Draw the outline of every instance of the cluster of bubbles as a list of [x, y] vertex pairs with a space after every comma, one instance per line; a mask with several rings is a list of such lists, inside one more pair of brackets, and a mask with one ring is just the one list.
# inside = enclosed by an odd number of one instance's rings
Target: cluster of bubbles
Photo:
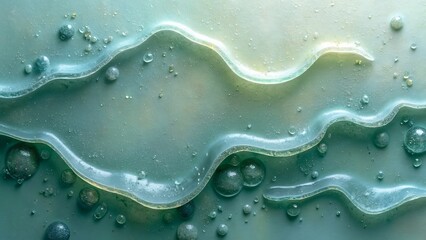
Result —
[[255, 187], [261, 184], [265, 176], [265, 168], [263, 164], [259, 159], [255, 158], [250, 158], [243, 161], [239, 165], [235, 166], [231, 164], [225, 164], [220, 166], [216, 171], [213, 177], [212, 183], [215, 190], [219, 195], [226, 197], [231, 197], [235, 196], [242, 190], [243, 186], [250, 187]]

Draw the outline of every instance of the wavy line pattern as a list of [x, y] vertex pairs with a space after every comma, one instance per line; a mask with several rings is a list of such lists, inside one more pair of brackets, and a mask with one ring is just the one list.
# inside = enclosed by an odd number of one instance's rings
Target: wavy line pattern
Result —
[[384, 213], [401, 205], [417, 199], [426, 197], [426, 188], [410, 185], [400, 185], [393, 187], [385, 188], [371, 187], [364, 183], [348, 175], [340, 174], [337, 174], [328, 176], [316, 181], [308, 183], [292, 186], [274, 186], [265, 191], [264, 198], [274, 202], [287, 201], [298, 201], [310, 198], [326, 192], [337, 192], [343, 194], [356, 208], [365, 213], [371, 215], [376, 215]]
[[240, 77], [248, 81], [260, 84], [278, 84], [292, 80], [300, 76], [308, 69], [322, 56], [329, 53], [342, 53], [358, 55], [370, 61], [374, 61], [374, 57], [362, 48], [353, 43], [347, 43], [325, 42], [315, 48], [304, 61], [297, 66], [275, 72], [259, 72], [248, 67], [237, 61], [222, 42], [199, 33], [182, 24], [175, 22], [162, 22], [152, 28], [147, 35], [130, 43], [124, 44], [111, 52], [103, 55], [97, 60], [95, 64], [85, 64], [84, 67], [72, 65], [60, 64], [43, 73], [34, 83], [24, 89], [14, 90], [7, 86], [0, 87], [0, 98], [14, 98], [21, 97], [34, 91], [46, 84], [57, 79], [76, 79], [85, 77], [94, 73], [104, 66], [120, 53], [134, 48], [144, 43], [148, 38], [161, 31], [172, 31], [180, 34], [192, 42], [205, 46], [213, 50], [219, 54], [233, 72]]

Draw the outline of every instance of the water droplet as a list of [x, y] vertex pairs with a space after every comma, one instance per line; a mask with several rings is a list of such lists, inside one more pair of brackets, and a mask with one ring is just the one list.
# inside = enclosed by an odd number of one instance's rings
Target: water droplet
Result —
[[313, 179], [317, 179], [319, 175], [318, 171], [313, 171], [311, 174], [311, 178]]
[[70, 39], [74, 36], [75, 32], [75, 31], [74, 27], [70, 24], [67, 24], [61, 27], [60, 28], [58, 32], [59, 38], [60, 40], [65, 41]]
[[374, 137], [373, 141], [374, 145], [378, 148], [384, 148], [388, 146], [390, 139], [389, 134], [386, 132], [378, 132]]
[[62, 183], [69, 186], [70, 185], [74, 184], [77, 178], [76, 174], [70, 169], [66, 169], [62, 171], [61, 175], [61, 179]]
[[296, 127], [292, 126], [290, 126], [288, 130], [288, 133], [293, 136], [294, 135], [295, 135], [297, 131]]
[[143, 61], [146, 63], [148, 63], [152, 62], [154, 57], [152, 53], [148, 52], [149, 53], [145, 53], [143, 57]]
[[413, 81], [410, 77], [410, 79], [408, 79], [404, 82], [406, 82], [406, 86], [408, 87], [412, 87], [413, 85]]
[[107, 204], [103, 202], [103, 203], [100, 204], [95, 210], [93, 216], [95, 220], [99, 220], [101, 219], [107, 214], [108, 208]]
[[223, 207], [220, 205], [218, 205], [217, 208], [219, 212], [223, 212]]
[[197, 228], [193, 225], [188, 223], [183, 223], [181, 224], [180, 224], [177, 230], [177, 236], [178, 240], [196, 240], [198, 237], [198, 232]]
[[113, 81], [117, 80], [119, 76], [120, 73], [119, 72], [118, 68], [114, 67], [109, 67], [106, 72], [106, 78], [107, 80], [112, 82]]
[[140, 180], [147, 178], [146, 177], [146, 173], [144, 171], [140, 171], [138, 174], [138, 178], [137, 176], [138, 180]]
[[40, 156], [43, 160], [46, 160], [50, 158], [51, 154], [50, 150], [44, 149], [42, 151], [41, 149]]
[[413, 160], [413, 165], [415, 168], [419, 168], [422, 164], [422, 159], [416, 158]]
[[124, 225], [126, 222], [126, 217], [122, 214], [118, 214], [116, 217], [116, 223], [119, 225]]
[[231, 165], [225, 164], [218, 168], [215, 173], [213, 177], [213, 185], [216, 192], [221, 195], [225, 197], [231, 197], [237, 195], [241, 191], [243, 184], [243, 177], [238, 167], [235, 167]]
[[277, 181], [277, 177], [275, 176], [273, 176], [271, 180], [272, 182], [276, 182]]
[[321, 156], [325, 156], [327, 152], [328, 148], [328, 146], [324, 143], [320, 143], [317, 148], [317, 150], [320, 155]]
[[95, 189], [91, 187], [86, 187], [81, 190], [79, 194], [78, 203], [81, 208], [85, 210], [90, 210], [95, 205], [99, 202], [100, 197], [98, 191]]
[[384, 179], [384, 172], [383, 171], [379, 171], [376, 177], [377, 179], [381, 181], [382, 180]]
[[39, 162], [38, 155], [35, 148], [30, 145], [19, 143], [10, 148], [6, 157], [6, 167], [8, 175], [14, 179], [18, 180], [22, 182], [27, 179], [34, 175], [38, 168]]
[[74, 193], [73, 189], [72, 191], [71, 189], [67, 194], [68, 199], [69, 198], [73, 197]]
[[290, 204], [292, 205], [288, 206], [287, 211], [286, 211], [288, 216], [292, 218], [293, 218], [297, 217], [300, 213], [300, 210], [297, 204]]
[[252, 127], [251, 123], [250, 125], [249, 123], [247, 126], [247, 129], [251, 129]]
[[416, 43], [413, 43], [410, 45], [410, 49], [414, 51], [418, 48], [417, 47]]
[[262, 162], [256, 158], [251, 158], [246, 160], [245, 160], [241, 163], [240, 168], [243, 178], [244, 182], [244, 186], [250, 187], [254, 187], [259, 185], [263, 180], [265, 176], [265, 168]]
[[50, 65], [50, 61], [48, 57], [43, 55], [43, 56], [38, 57], [35, 62], [35, 66], [36, 66], [38, 71], [41, 72], [43, 72], [47, 70], [47, 69]]
[[336, 214], [337, 217], [340, 217], [341, 216], [341, 212], [339, 211], [337, 211]]
[[252, 211], [252, 206], [248, 204], [246, 204], [245, 206], [244, 204], [242, 211], [243, 209], [243, 212], [245, 215], [249, 215]]
[[426, 130], [422, 127], [417, 126], [413, 126], [406, 132], [404, 140], [404, 146], [407, 152], [411, 154], [417, 154], [422, 153], [426, 151]]
[[390, 21], [390, 26], [393, 30], [397, 31], [403, 28], [403, 20], [401, 16], [394, 16]]
[[173, 65], [169, 65], [169, 73], [175, 72], [174, 71], [174, 65], [172, 64]]
[[217, 228], [217, 230], [216, 231], [219, 236], [223, 236], [227, 235], [228, 231], [228, 226], [225, 224], [220, 224]]
[[46, 229], [45, 234], [45, 238], [48, 240], [68, 240], [70, 237], [70, 230], [66, 224], [62, 222], [58, 221], [51, 223]]
[[302, 107], [298, 106], [300, 107], [297, 107], [297, 112], [302, 112]]
[[26, 74], [30, 74], [31, 73], [33, 68], [31, 64], [26, 64], [24, 67], [24, 71]]
[[195, 205], [193, 201], [191, 201], [183, 205], [178, 208], [178, 212], [179, 212], [182, 218], [186, 220], [191, 218], [193, 215], [195, 211]]
[[367, 105], [369, 102], [369, 96], [365, 94], [364, 94], [361, 99], [360, 101], [362, 105]]
[[212, 219], [215, 219], [217, 215], [217, 212], [215, 211], [211, 211], [208, 216]]

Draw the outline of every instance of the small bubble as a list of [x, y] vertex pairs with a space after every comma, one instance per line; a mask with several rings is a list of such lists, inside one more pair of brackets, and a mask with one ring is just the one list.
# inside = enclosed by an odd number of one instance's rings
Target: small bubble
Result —
[[242, 211], [243, 209], [243, 212], [245, 215], [249, 215], [252, 211], [252, 206], [248, 204], [246, 204], [245, 206], [244, 204]]
[[93, 216], [95, 220], [99, 220], [103, 218], [107, 213], [108, 209], [108, 207], [106, 203], [102, 202], [95, 210]]
[[213, 180], [212, 182], [215, 190], [219, 194], [225, 197], [231, 197], [237, 195], [241, 191], [244, 182], [242, 174], [239, 168], [231, 165], [225, 164], [218, 168], [213, 176]]
[[337, 211], [336, 214], [337, 217], [340, 217], [341, 216], [341, 212], [339, 211]]
[[244, 182], [244, 186], [250, 187], [254, 187], [259, 185], [263, 180], [265, 176], [265, 168], [262, 162], [256, 158], [250, 158], [246, 160], [245, 160], [241, 163], [240, 168], [243, 178]]
[[139, 171], [138, 175], [137, 179], [138, 177], [138, 180], [141, 180], [146, 178], [146, 173], [143, 171]]
[[250, 125], [249, 123], [247, 126], [247, 129], [251, 129], [252, 127], [251, 123]]
[[407, 87], [412, 87], [413, 85], [413, 80], [411, 79], [407, 79], [406, 82]]
[[109, 67], [106, 72], [106, 79], [111, 82], [112, 82], [118, 79], [120, 73], [118, 69], [119, 68], [113, 67]]
[[112, 42], [113, 38], [112, 36], [107, 36], [109, 37], [104, 38], [103, 42], [105, 43], [103, 44], [108, 44]]
[[297, 112], [302, 112], [302, 107], [298, 106], [300, 107], [297, 107]]
[[313, 179], [317, 179], [319, 175], [318, 171], [313, 171], [311, 174], [311, 178]]
[[77, 178], [76, 174], [70, 169], [66, 169], [62, 171], [61, 175], [61, 179], [62, 183], [69, 186], [70, 185], [74, 184]]
[[31, 73], [33, 68], [31, 64], [26, 64], [24, 67], [24, 71], [26, 74], [30, 74]]
[[42, 151], [41, 149], [40, 156], [43, 160], [46, 160], [50, 158], [51, 154], [49, 150], [45, 149], [43, 149]]
[[68, 240], [70, 237], [70, 230], [68, 226], [64, 223], [59, 221], [51, 223], [46, 229], [45, 232], [45, 239], [50, 240]]
[[69, 198], [73, 197], [74, 193], [73, 189], [72, 191], [71, 189], [67, 194], [68, 199]]
[[169, 73], [175, 72], [174, 71], [174, 65], [172, 64], [173, 65], [169, 65]]
[[386, 148], [388, 145], [390, 141], [390, 138], [388, 133], [386, 132], [378, 132], [374, 137], [373, 141], [374, 145], [378, 148]]
[[321, 156], [325, 156], [327, 152], [328, 148], [327, 144], [323, 143], [320, 143], [317, 148], [317, 150], [320, 155]]
[[384, 178], [384, 172], [383, 171], [379, 171], [376, 177], [379, 181], [383, 180]]
[[24, 143], [19, 143], [10, 148], [6, 156], [6, 168], [8, 175], [14, 179], [18, 180], [18, 184], [22, 184], [23, 181], [29, 178], [35, 174], [37, 170], [39, 165], [39, 161], [37, 152], [35, 148], [31, 145], [23, 144]]
[[293, 218], [297, 217], [300, 213], [300, 210], [297, 204], [292, 204], [287, 208], [286, 212], [289, 217]]
[[393, 30], [397, 31], [403, 28], [403, 20], [401, 16], [394, 16], [390, 21], [390, 26]]
[[95, 206], [99, 201], [100, 197], [98, 191], [95, 189], [91, 187], [86, 187], [82, 189], [79, 194], [78, 203], [81, 208], [85, 210], [89, 210]]
[[369, 102], [369, 96], [365, 94], [364, 94], [361, 99], [360, 101], [362, 105], [367, 105]]
[[70, 24], [68, 24], [61, 27], [60, 28], [58, 32], [59, 39], [63, 41], [69, 40], [70, 39], [74, 36], [75, 32], [75, 31], [74, 27]]
[[180, 224], [177, 230], [177, 236], [178, 240], [194, 240], [198, 238], [198, 231], [196, 227], [192, 224], [187, 223], [183, 223], [181, 224]]
[[146, 63], [149, 63], [153, 61], [154, 57], [152, 53], [148, 52], [149, 53], [145, 53], [143, 57], [143, 61]]
[[413, 164], [414, 168], [419, 168], [422, 164], [422, 160], [418, 158], [416, 158], [413, 160]]
[[416, 43], [413, 43], [410, 45], [410, 49], [414, 51], [418, 48], [417, 47]]
[[275, 176], [273, 176], [271, 180], [272, 182], [276, 182], [277, 181], [277, 177]]
[[418, 154], [422, 153], [426, 151], [426, 129], [422, 127], [417, 126], [413, 126], [406, 132], [404, 140], [404, 146], [407, 152], [411, 154]]
[[50, 65], [50, 61], [48, 57], [43, 55], [43, 56], [38, 57], [35, 62], [35, 66], [36, 66], [38, 71], [41, 72], [43, 72], [47, 70]]
[[295, 135], [297, 131], [296, 127], [292, 126], [290, 126], [288, 130], [288, 133], [293, 136], [294, 135]]
[[228, 226], [225, 224], [221, 224], [217, 227], [216, 231], [219, 236], [223, 236], [227, 235], [228, 231]]
[[231, 220], [233, 216], [232, 214], [229, 214], [228, 217], [229, 220]]
[[215, 219], [217, 215], [217, 212], [215, 211], [211, 211], [208, 216], [212, 219]]
[[126, 217], [122, 214], [118, 214], [116, 217], [116, 223], [120, 225], [124, 225], [126, 222]]

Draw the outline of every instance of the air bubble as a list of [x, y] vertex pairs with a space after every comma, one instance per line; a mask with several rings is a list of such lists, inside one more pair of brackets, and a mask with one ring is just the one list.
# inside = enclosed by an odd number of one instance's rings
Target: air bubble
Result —
[[296, 127], [292, 126], [290, 126], [288, 130], [288, 133], [293, 136], [294, 135], [298, 132], [297, 131]]
[[311, 174], [311, 178], [313, 179], [317, 179], [319, 175], [318, 171], [313, 171]]
[[149, 63], [153, 61], [153, 57], [154, 58], [152, 53], [148, 52], [149, 53], [145, 53], [143, 57], [143, 61], [146, 63]]
[[217, 215], [217, 212], [215, 211], [211, 211], [213, 212], [210, 212], [208, 216], [211, 218], [209, 219], [215, 219]]
[[292, 218], [296, 218], [300, 213], [300, 210], [297, 204], [291, 204], [287, 209], [286, 213], [287, 213], [288, 216]]
[[384, 172], [383, 171], [379, 171], [376, 177], [379, 181], [383, 180], [384, 178]]
[[417, 44], [416, 43], [413, 43], [410, 45], [410, 49], [414, 51], [417, 49]]
[[240, 169], [243, 177], [244, 183], [243, 181], [244, 186], [250, 187], [254, 187], [259, 185], [263, 180], [265, 176], [265, 168], [262, 162], [259, 160], [255, 158], [249, 158], [251, 159], [244, 160], [241, 164]]
[[98, 192], [96, 189], [89, 187], [85, 187], [87, 188], [84, 188], [80, 191], [78, 201], [79, 205], [82, 209], [89, 210], [99, 202], [100, 197]]
[[74, 184], [77, 178], [76, 174], [70, 169], [66, 169], [62, 171], [61, 175], [61, 179], [62, 183], [69, 186], [70, 185]]
[[47, 69], [50, 65], [50, 61], [48, 57], [43, 55], [43, 56], [38, 57], [35, 62], [35, 66], [36, 66], [38, 71], [41, 72], [43, 72], [47, 70]]
[[39, 162], [38, 155], [35, 148], [31, 146], [24, 144], [17, 144], [10, 149], [7, 154], [6, 159], [6, 168], [8, 175], [17, 180], [22, 182], [27, 179], [34, 175], [38, 168]]
[[378, 132], [374, 137], [373, 141], [374, 145], [378, 148], [384, 148], [388, 146], [390, 139], [389, 134], [386, 132]]
[[390, 22], [390, 26], [393, 30], [397, 31], [403, 28], [403, 20], [401, 16], [396, 16], [392, 17], [392, 18]]
[[328, 148], [328, 146], [324, 143], [320, 143], [317, 148], [317, 150], [320, 156], [325, 156], [327, 152]]
[[107, 214], [108, 208], [107, 204], [103, 202], [103, 203], [100, 204], [95, 210], [93, 216], [95, 220], [99, 220], [101, 219]]
[[222, 237], [228, 234], [228, 230], [229, 230], [227, 225], [225, 224], [221, 224], [217, 227], [216, 231], [218, 235]]
[[413, 167], [415, 168], [419, 168], [422, 164], [422, 160], [418, 158], [415, 158], [413, 161]]
[[407, 152], [411, 154], [417, 154], [422, 153], [426, 151], [426, 130], [422, 127], [417, 126], [413, 126], [406, 132], [404, 140], [404, 146]]
[[46, 228], [45, 235], [46, 240], [68, 240], [70, 237], [70, 230], [66, 224], [62, 222], [58, 221], [52, 223]]
[[225, 197], [231, 197], [237, 195], [241, 191], [243, 184], [243, 177], [238, 167], [235, 167], [231, 165], [223, 165], [217, 169], [213, 177], [213, 181], [212, 181], [215, 191], [219, 194]]
[[122, 214], [118, 214], [116, 217], [116, 223], [119, 225], [124, 225], [126, 222], [126, 217]]
[[118, 79], [120, 73], [119, 72], [118, 68], [114, 67], [109, 67], [106, 72], [106, 78], [107, 80], [112, 82]]
[[24, 66], [24, 71], [26, 74], [30, 74], [31, 73], [33, 68], [31, 64], [28, 64]]
[[243, 212], [245, 215], [249, 215], [252, 211], [252, 206], [248, 204], [246, 204], [245, 206], [244, 204], [242, 211], [243, 209]]
[[65, 41], [70, 39], [74, 36], [75, 32], [75, 30], [73, 26], [69, 24], [68, 24], [66, 25], [65, 25], [60, 28], [58, 33], [59, 37], [60, 40]]
[[367, 105], [369, 102], [369, 96], [365, 94], [364, 94], [361, 99], [360, 101], [362, 105]]
[[198, 231], [196, 227], [192, 224], [187, 223], [183, 223], [181, 224], [180, 224], [177, 230], [177, 236], [178, 240], [196, 240], [198, 237]]

